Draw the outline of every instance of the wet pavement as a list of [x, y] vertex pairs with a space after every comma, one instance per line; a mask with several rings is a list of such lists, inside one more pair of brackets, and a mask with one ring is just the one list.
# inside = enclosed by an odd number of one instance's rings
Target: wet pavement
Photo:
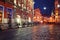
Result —
[[0, 31], [0, 40], [60, 40], [60, 25], [48, 24], [40, 24], [38, 25], [37, 25], [30, 27], [21, 28], [13, 29], [2, 31]]

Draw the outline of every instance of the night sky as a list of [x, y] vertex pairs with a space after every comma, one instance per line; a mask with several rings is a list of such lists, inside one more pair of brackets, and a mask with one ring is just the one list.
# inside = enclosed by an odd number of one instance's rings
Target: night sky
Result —
[[[34, 9], [39, 8], [40, 9], [43, 16], [50, 16], [52, 11], [54, 10], [54, 0], [34, 0], [35, 4], [34, 5]], [[45, 9], [45, 10], [44, 11], [44, 9]]]

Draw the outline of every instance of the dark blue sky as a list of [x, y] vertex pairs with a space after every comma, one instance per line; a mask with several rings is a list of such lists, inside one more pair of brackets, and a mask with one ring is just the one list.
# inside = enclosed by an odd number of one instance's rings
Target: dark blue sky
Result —
[[[39, 8], [41, 11], [42, 15], [50, 16], [52, 11], [54, 8], [54, 0], [34, 0], [35, 4], [34, 5], [34, 9]], [[46, 7], [46, 10], [44, 10], [44, 7]]]

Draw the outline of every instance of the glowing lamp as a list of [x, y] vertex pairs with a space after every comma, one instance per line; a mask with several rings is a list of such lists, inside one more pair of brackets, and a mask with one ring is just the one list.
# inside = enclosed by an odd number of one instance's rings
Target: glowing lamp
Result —
[[46, 10], [46, 7], [42, 8], [45, 10]]
[[58, 3], [57, 7], [59, 8], [60, 6]]

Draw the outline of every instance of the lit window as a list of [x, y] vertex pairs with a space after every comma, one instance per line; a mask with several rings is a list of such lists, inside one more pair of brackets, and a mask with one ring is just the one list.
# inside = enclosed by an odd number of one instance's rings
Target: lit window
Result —
[[16, 5], [16, 0], [14, 0], [14, 4]]

